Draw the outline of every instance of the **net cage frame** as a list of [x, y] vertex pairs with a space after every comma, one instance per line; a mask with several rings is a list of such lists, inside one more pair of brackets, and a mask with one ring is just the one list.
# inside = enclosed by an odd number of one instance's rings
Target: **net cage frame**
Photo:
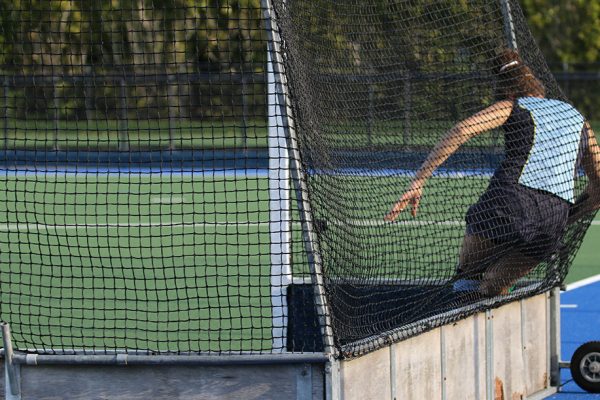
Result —
[[[564, 275], [557, 271], [550, 271], [545, 281], [535, 280], [528, 281], [520, 280], [525, 285], [499, 297], [488, 298], [448, 311], [439, 313], [399, 327], [382, 331], [376, 334], [343, 344], [336, 341], [336, 334], [331, 332], [335, 357], [347, 360], [362, 356], [390, 345], [418, 335], [443, 325], [452, 323], [481, 311], [490, 309], [558, 288], [562, 283]], [[518, 52], [519, 46], [515, 23], [514, 9], [522, 13], [518, 2], [510, 0], [497, 0], [502, 14], [505, 46]], [[303, 228], [308, 253], [318, 251], [318, 242], [313, 224], [306, 224]], [[324, 279], [318, 279], [322, 268], [313, 269], [310, 274], [316, 274], [318, 288], [322, 285], [336, 285], [351, 282], [353, 278], [341, 278], [337, 281], [328, 277]], [[577, 222], [580, 227], [579, 236], [575, 240], [575, 253], [581, 244], [582, 236], [591, 223], [595, 213]], [[426, 279], [418, 282], [392, 279], [386, 282], [394, 285], [415, 284], [427, 284], [442, 285], [446, 283], [435, 279]], [[569, 265], [574, 255], [570, 254], [571, 259], [556, 256], [551, 262], [561, 266]], [[291, 142], [289, 146], [296, 149], [298, 140], [292, 128], [288, 138]], [[554, 306], [551, 317], [555, 326], [557, 319], [558, 308]], [[302, 194], [311, 191], [304, 186], [297, 188], [299, 198]], [[306, 164], [303, 169], [301, 164], [297, 164], [296, 171], [307, 171]], [[305, 173], [297, 179], [303, 183], [308, 179]], [[331, 321], [321, 322], [321, 329], [326, 329]], [[290, 119], [294, 118], [293, 106], [287, 112]], [[560, 97], [564, 99], [564, 95], [559, 87], [552, 88], [560, 93]], [[288, 0], [282, 0], [281, 8], [285, 9]], [[318, 303], [321, 294], [315, 294]], [[325, 295], [325, 301], [329, 298]], [[299, 160], [302, 155], [298, 154]], [[315, 284], [313, 275], [313, 286]], [[542, 62], [546, 65], [542, 57]]]
[[[292, 100], [289, 93], [280, 30], [271, 0], [261, 0], [267, 34], [267, 69], [269, 133], [269, 184], [271, 267], [270, 285], [273, 315], [273, 341], [271, 354], [218, 354], [223, 361], [214, 361], [197, 354], [162, 355], [158, 355], [145, 351], [136, 352], [130, 349], [126, 352], [101, 350], [99, 355], [89, 350], [80, 355], [76, 349], [43, 351], [36, 355], [15, 357], [10, 342], [10, 329], [4, 328], [4, 355], [11, 362], [53, 362], [60, 363], [61, 356], [65, 363], [132, 363], [132, 359], [144, 363], [223, 363], [249, 362], [253, 358], [259, 363], [273, 360], [319, 362], [329, 360], [329, 356], [346, 359], [359, 356], [441, 325], [455, 321], [481, 310], [520, 299], [536, 292], [542, 283], [537, 282], [500, 299], [489, 299], [454, 310], [427, 318], [350, 343], [342, 345], [336, 342], [335, 334], [332, 329], [331, 312], [326, 287], [337, 284], [335, 280], [328, 280], [323, 271], [317, 224], [314, 220], [305, 168], [301, 165], [302, 155], [299, 149], [294, 121]], [[306, 284], [307, 280], [294, 278], [291, 268], [290, 234], [291, 230], [292, 194], [295, 195], [296, 210], [300, 212], [302, 236], [310, 270], [310, 285], [313, 291], [312, 301], [318, 320], [323, 349], [315, 351], [286, 352], [286, 341], [289, 313], [285, 295], [288, 287], [296, 283]], [[507, 45], [515, 50], [518, 46], [510, 0], [498, 0], [501, 6]], [[400, 280], [389, 284], [406, 283]], [[322, 357], [311, 353], [327, 355]], [[554, 283], [559, 284], [558, 276]]]

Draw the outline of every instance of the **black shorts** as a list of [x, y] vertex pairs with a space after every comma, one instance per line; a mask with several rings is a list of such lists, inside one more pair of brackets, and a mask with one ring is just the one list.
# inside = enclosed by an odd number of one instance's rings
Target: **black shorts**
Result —
[[517, 184], [508, 184], [492, 183], [479, 199], [477, 203], [470, 207], [466, 216], [467, 234], [485, 238], [499, 245], [506, 245], [518, 250], [525, 256], [541, 261], [545, 260], [557, 250], [565, 231], [570, 204], [566, 201], [552, 194], [544, 192]]

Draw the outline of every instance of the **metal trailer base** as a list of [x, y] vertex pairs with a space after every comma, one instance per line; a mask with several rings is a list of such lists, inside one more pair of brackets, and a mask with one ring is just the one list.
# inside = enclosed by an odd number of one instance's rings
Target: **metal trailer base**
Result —
[[559, 368], [558, 291], [514, 302], [468, 317], [351, 360], [336, 360], [321, 353], [225, 356], [202, 356], [194, 355], [166, 356], [123, 354], [89, 356], [79, 355], [35, 355], [10, 352], [10, 340], [5, 340], [0, 393], [7, 399], [90, 399], [99, 398], [122, 399], [245, 399], [301, 400], [310, 399], [341, 400], [430, 399], [451, 400], [542, 399], [556, 391]]

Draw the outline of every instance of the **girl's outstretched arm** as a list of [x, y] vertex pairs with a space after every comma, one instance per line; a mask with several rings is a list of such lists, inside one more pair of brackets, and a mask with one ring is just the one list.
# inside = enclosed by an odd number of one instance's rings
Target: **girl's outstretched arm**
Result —
[[470, 139], [482, 133], [499, 127], [505, 123], [511, 114], [513, 107], [513, 101], [505, 100], [496, 103], [489, 107], [456, 124], [437, 144], [428, 156], [417, 172], [415, 177], [409, 186], [394, 205], [389, 213], [383, 218], [387, 221], [394, 221], [403, 210], [410, 204], [412, 207], [412, 215], [416, 216], [425, 183], [437, 168], [451, 156], [459, 147]]

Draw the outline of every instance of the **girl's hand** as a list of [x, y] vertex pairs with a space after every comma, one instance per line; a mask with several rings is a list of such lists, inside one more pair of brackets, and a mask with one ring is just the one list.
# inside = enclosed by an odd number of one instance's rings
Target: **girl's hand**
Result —
[[391, 222], [395, 221], [399, 214], [410, 204], [412, 207], [411, 213], [413, 217], [416, 217], [423, 189], [421, 184], [413, 182], [411, 185], [394, 205], [391, 210], [384, 218], [385, 221]]

